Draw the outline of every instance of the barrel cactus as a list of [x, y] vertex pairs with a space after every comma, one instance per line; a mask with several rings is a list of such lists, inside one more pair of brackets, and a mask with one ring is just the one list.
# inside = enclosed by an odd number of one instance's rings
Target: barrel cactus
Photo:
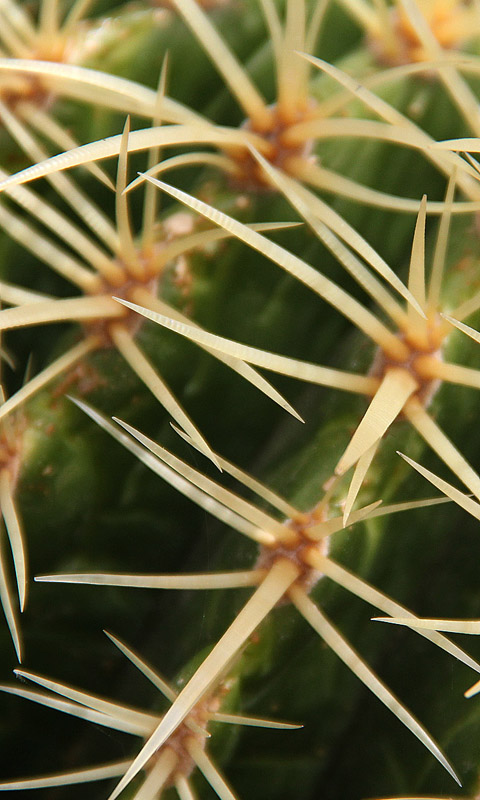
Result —
[[480, 781], [478, 530], [480, 491], [478, 428], [480, 272], [479, 16], [475, 2], [328, 0], [138, 0], [123, 4], [107, 0], [0, 1], [0, 205], [1, 251], [0, 557], [1, 791], [43, 797], [207, 798], [255, 800], [478, 796]]

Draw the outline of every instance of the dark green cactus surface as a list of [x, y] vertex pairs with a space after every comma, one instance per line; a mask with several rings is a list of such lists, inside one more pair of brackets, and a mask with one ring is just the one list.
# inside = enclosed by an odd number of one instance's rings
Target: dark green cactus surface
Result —
[[480, 791], [480, 709], [478, 695], [463, 696], [480, 674], [480, 413], [480, 166], [480, 16], [476, 0], [133, 0], [0, 0], [0, 505], [2, 517], [0, 553], [0, 792], [49, 800], [128, 798], [132, 800], [360, 800], [368, 798], [477, 798]]

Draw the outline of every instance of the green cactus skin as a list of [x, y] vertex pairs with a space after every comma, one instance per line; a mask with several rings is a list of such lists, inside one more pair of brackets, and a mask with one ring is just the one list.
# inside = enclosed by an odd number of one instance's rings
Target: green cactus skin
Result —
[[[277, 608], [252, 638], [229, 674], [228, 711], [303, 722], [303, 731], [214, 730], [208, 749], [242, 800], [302, 800], [420, 795], [473, 796], [478, 793], [479, 731], [477, 700], [461, 697], [476, 675], [407, 630], [370, 623], [374, 610], [323, 578], [313, 596], [375, 669], [438, 739], [465, 783], [460, 791], [410, 735], [370, 696], [288, 606]], [[26, 534], [30, 575], [88, 571], [156, 573], [250, 568], [257, 550], [160, 482], [96, 427], [64, 396], [69, 391], [130, 422], [217, 480], [216, 470], [177, 437], [164, 413], [111, 350], [104, 350], [42, 390], [23, 407], [22, 462], [16, 497]], [[25, 648], [24, 669], [158, 713], [157, 697], [101, 634], [102, 627], [117, 634], [182, 687], [247, 600], [247, 590], [191, 593], [31, 584], [27, 609], [19, 621]], [[365, 407], [365, 399], [277, 378], [272, 381], [307, 420], [302, 427], [227, 369], [169, 332], [146, 322], [137, 338], [214, 449], [262, 478], [304, 511], [315, 505]], [[174, 269], [169, 269], [161, 286], [161, 298], [215, 333], [259, 347], [343, 369], [368, 371], [374, 349], [305, 288], [232, 239], [189, 258], [186, 295]], [[478, 523], [452, 504], [358, 524], [332, 537], [331, 552], [341, 563], [421, 616], [478, 617]], [[239, 125], [242, 116], [225, 95], [223, 84], [189, 30], [173, 11], [137, 5], [97, 4], [92, 15], [109, 14], [100, 46], [84, 64], [155, 86], [166, 48], [169, 52], [168, 95], [224, 125]], [[128, 740], [3, 694], [0, 728], [2, 780], [72, 770], [87, 764], [135, 756]], [[445, 182], [422, 156], [377, 142], [340, 141], [319, 144], [321, 164], [385, 193], [441, 200]], [[393, 451], [398, 448], [437, 472], [438, 464], [401, 420], [394, 425], [369, 474], [358, 503], [394, 502], [428, 495], [426, 485]], [[258, 3], [236, 1], [207, 13], [267, 96], [274, 96], [271, 49]], [[200, 174], [192, 170], [178, 173], [181, 187], [242, 221], [297, 220], [296, 214], [278, 194], [240, 190], [213, 169]], [[472, 133], [439, 84], [404, 74], [398, 83], [378, 89], [380, 96], [405, 113], [437, 139]], [[412, 226], [410, 215], [367, 209], [337, 197], [333, 205], [392, 265], [407, 265]], [[479, 291], [478, 240], [471, 218], [454, 218], [443, 298], [447, 311]], [[443, 385], [430, 410], [474, 467], [478, 467], [477, 398], [474, 389]], [[76, 332], [45, 327], [8, 332], [5, 343], [18, 362], [16, 374], [5, 368], [4, 381], [14, 394], [31, 351], [36, 373], [76, 342]], [[366, 81], [377, 68], [372, 50], [358, 41], [344, 10], [330, 7], [317, 52]], [[69, 292], [63, 279], [51, 277], [35, 258], [2, 236], [1, 279], [51, 294]], [[57, 102], [57, 116], [79, 142], [119, 132], [124, 120], [103, 107], [91, 114], [70, 99]], [[275, 233], [271, 237], [342, 283], [342, 269], [306, 228]], [[477, 368], [478, 346], [453, 332], [443, 357]], [[108, 797], [105, 783], [48, 790], [48, 797]], [[0, 627], [2, 683], [12, 684], [13, 652], [6, 625]], [[312, 75], [312, 93], [325, 98], [337, 90], [329, 77]], [[10, 172], [24, 165], [24, 157], [9, 146], [2, 151], [2, 167]], [[211, 798], [213, 791], [194, 775], [198, 797]], [[356, 99], [348, 108], [352, 117], [370, 116]], [[98, 182], [89, 176], [80, 178], [86, 191], [98, 192]], [[337, 513], [347, 491], [342, 483], [333, 500]], [[467, 644], [472, 657], [480, 658], [479, 643], [472, 636]], [[172, 204], [160, 213], [162, 220], [182, 211]], [[112, 200], [103, 188], [98, 199], [111, 212]], [[139, 222], [139, 203], [132, 198], [133, 219]], [[53, 191], [40, 188], [43, 196], [58, 204]], [[432, 232], [427, 228], [427, 247], [432, 248]], [[145, 126], [145, 115], [133, 127]]]

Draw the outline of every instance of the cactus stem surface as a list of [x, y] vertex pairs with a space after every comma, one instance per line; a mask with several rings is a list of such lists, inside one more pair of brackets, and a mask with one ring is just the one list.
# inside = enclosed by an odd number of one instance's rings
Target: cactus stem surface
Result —
[[[136, 799], [151, 800], [159, 796], [164, 787], [175, 786], [181, 800], [186, 796], [185, 788], [191, 793], [188, 780], [194, 768], [198, 767], [222, 800], [235, 800], [235, 796], [223, 777], [205, 751], [209, 735], [207, 728], [210, 722], [291, 730], [302, 726], [260, 718], [221, 713], [221, 706], [230, 689], [228, 681], [217, 681], [212, 691], [193, 704], [178, 727], [144, 764], [145, 779], [135, 794]], [[38, 684], [51, 694], [43, 694], [12, 686], [1, 686], [0, 690], [89, 721], [147, 739], [163, 718], [160, 714], [154, 715], [116, 703], [32, 673], [16, 670], [18, 676]], [[102, 766], [41, 777], [0, 783], [0, 791], [55, 787], [97, 781], [120, 776], [132, 768], [132, 761], [122, 761]], [[122, 641], [107, 633], [111, 641], [128, 659], [172, 704], [178, 697], [177, 691], [156, 671]], [[65, 698], [59, 701], [55, 695]]]

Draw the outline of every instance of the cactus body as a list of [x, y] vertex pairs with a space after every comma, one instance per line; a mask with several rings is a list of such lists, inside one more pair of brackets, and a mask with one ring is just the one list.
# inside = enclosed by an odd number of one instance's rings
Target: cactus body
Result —
[[[304, 0], [104, 4], [41, 2], [34, 11], [10, 0], [2, 5], [0, 209], [2, 372], [0, 496], [3, 516], [0, 597], [8, 624], [1, 627], [1, 791], [43, 790], [52, 798], [123, 796], [143, 800], [209, 798], [256, 800], [477, 795], [479, 762], [477, 700], [460, 695], [478, 679], [480, 651], [475, 635], [465, 645], [449, 637], [447, 618], [478, 618], [478, 344], [452, 325], [478, 331], [479, 287], [478, 76], [475, 6], [405, 1], [394, 8], [344, 0], [344, 8]], [[435, 141], [470, 136], [471, 159], [458, 154], [467, 143], [438, 146]], [[386, 614], [405, 627], [369, 621]]]

